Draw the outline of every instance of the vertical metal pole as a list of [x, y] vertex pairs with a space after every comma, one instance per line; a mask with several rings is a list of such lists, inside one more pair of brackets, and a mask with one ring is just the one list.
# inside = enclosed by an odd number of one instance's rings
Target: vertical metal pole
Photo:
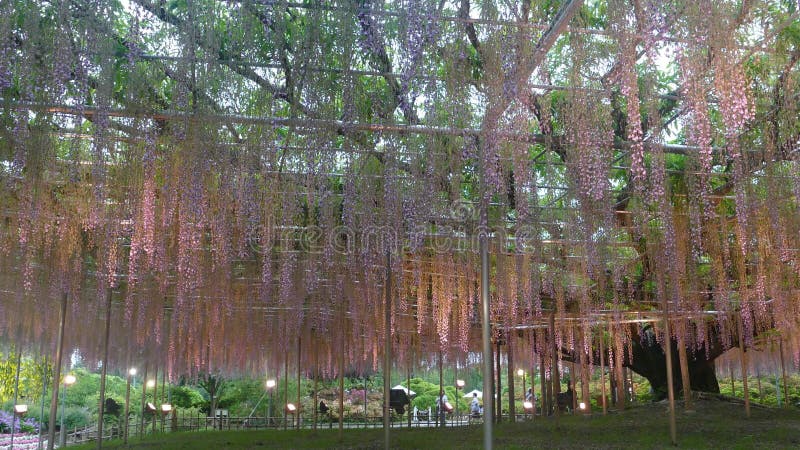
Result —
[[677, 436], [675, 412], [674, 397], [673, 375], [672, 358], [672, 347], [671, 349], [672, 336], [670, 331], [669, 308], [669, 302], [665, 296], [664, 303], [664, 321], [666, 364], [668, 396], [669, 406], [669, 420], [671, 443], [677, 446]]
[[[532, 348], [532, 357], [530, 373], [531, 373], [530, 385], [531, 395], [532, 410], [531, 411], [531, 420], [535, 420], [537, 412], [536, 399], [536, 387], [535, 383], [536, 373], [536, 353], [534, 353]], [[540, 394], [541, 397], [544, 394]]]
[[[614, 354], [615, 361], [614, 368], [614, 375], [612, 381], [612, 385], [615, 389], [616, 399], [616, 405], [618, 410], [624, 410], [626, 405], [626, 395], [624, 387], [624, 376], [623, 372], [624, 356], [623, 345], [617, 346], [617, 333], [613, 323], [609, 323], [611, 341], [609, 345], [613, 345], [615, 349]], [[671, 376], [667, 378], [671, 380]]]
[[107, 286], [108, 291], [106, 304], [105, 331], [104, 349], [101, 372], [99, 402], [97, 436], [97, 449], [101, 449], [103, 441], [103, 426], [104, 414], [105, 394], [108, 360], [110, 333], [111, 310], [112, 292], [111, 286]]
[[[591, 415], [591, 402], [589, 388], [590, 390], [589, 382], [590, 382], [588, 362], [588, 355], [582, 348], [580, 352], [581, 392], [582, 400], [584, 404], [584, 408], [583, 413], [587, 415]], [[582, 347], [586, 349], [587, 337], [584, 332], [584, 327], [578, 326], [581, 339]], [[589, 351], [591, 351], [591, 345], [589, 345]]]
[[272, 422], [272, 414], [274, 399], [274, 393], [275, 387], [274, 387], [270, 389], [270, 400], [267, 417], [266, 427], [270, 427], [269, 426]]
[[[16, 346], [16, 353], [17, 358], [16, 365], [14, 387], [14, 398], [12, 408], [14, 408], [17, 403], [18, 399], [19, 381], [21, 361], [21, 350], [19, 341], [18, 339]], [[14, 430], [17, 417], [16, 409], [12, 413], [11, 433], [10, 444], [10, 449], [13, 450], [14, 444]]]
[[125, 445], [127, 445], [128, 439], [128, 427], [129, 421], [130, 401], [131, 377], [130, 368], [127, 368], [126, 385], [125, 405], [124, 412], [124, 422], [123, 441]]
[[740, 311], [738, 322], [739, 345], [740, 349], [742, 379], [746, 417], [750, 418], [750, 401], [748, 385], [748, 371], [746, 350], [744, 342], [743, 319]]
[[[46, 391], [47, 381], [47, 356], [45, 356], [43, 364], [42, 385], [41, 405], [40, 414], [39, 418], [43, 418], [44, 412], [44, 407]], [[38, 429], [38, 435], [37, 450], [42, 450], [43, 445], [42, 432], [41, 422]], [[62, 410], [63, 413], [63, 407]]]
[[763, 403], [763, 391], [761, 382], [760, 377], [760, 369], [758, 365], [756, 365], [756, 377], [757, 385], [759, 396], [759, 401]]
[[601, 399], [602, 405], [603, 415], [607, 414], [606, 384], [605, 367], [605, 352], [604, 333], [601, 327], [600, 340], [600, 353], [601, 375]]
[[679, 355], [679, 361], [681, 373], [681, 378], [683, 387], [684, 407], [685, 410], [691, 410], [692, 399], [690, 377], [688, 366], [688, 360], [684, 336], [686, 332], [687, 323], [686, 320], [680, 320], [681, 327], [678, 331], [677, 343]]
[[[365, 374], [364, 379], [364, 411], [365, 415], [364, 426], [365, 429], [368, 428], [368, 419], [367, 414], [368, 408], [367, 410], [368, 402], [368, 380]], [[365, 338], [366, 337], [362, 338], [362, 343]]]
[[[484, 449], [489, 450], [493, 448], [493, 418], [492, 380], [493, 376], [492, 359], [492, 350], [490, 338], [491, 331], [490, 316], [489, 281], [488, 230], [484, 229], [480, 237], [481, 279], [482, 329], [483, 359], [484, 425]], [[488, 212], [482, 211], [482, 216], [486, 216]], [[485, 204], [482, 209], [486, 209]]]
[[494, 397], [495, 403], [496, 423], [500, 423], [502, 420], [502, 383], [501, 360], [501, 352], [500, 339], [498, 339], [496, 343], [496, 372]]
[[572, 390], [572, 397], [571, 412], [574, 416], [576, 410], [578, 406], [577, 397], [577, 390], [576, 367], [575, 363], [571, 361], [569, 364], [570, 375], [568, 381], [568, 390]]
[[283, 414], [283, 429], [287, 431], [287, 423], [288, 419], [287, 414], [288, 392], [288, 350], [285, 355], [284, 362], [284, 391]]
[[515, 399], [514, 372], [513, 345], [513, 337], [510, 329], [506, 329], [506, 341], [507, 365], [508, 395], [508, 402], [509, 420], [513, 423], [516, 419]]
[[[158, 367], [156, 363], [153, 380], [154, 380], [153, 393], [153, 405], [156, 410], [155, 410], [152, 422], [152, 432], [154, 435], [157, 431], [157, 427], [158, 417], [161, 413], [160, 406], [157, 398], [158, 394]], [[214, 416], [214, 420], [212, 423], [214, 429], [216, 429], [216, 416], [215, 411], [211, 411]], [[221, 425], [221, 418], [220, 423]]]
[[542, 352], [539, 356], [540, 391], [542, 393], [540, 394], [541, 402], [540, 413], [544, 418], [549, 410], [549, 397], [547, 393], [546, 368], [545, 364], [546, 356], [545, 348], [541, 348]]
[[781, 367], [783, 383], [783, 396], [784, 402], [783, 406], [784, 408], [788, 407], [789, 403], [788, 389], [787, 378], [784, 360], [784, 355], [782, 342], [783, 342], [782, 336], [779, 340], [779, 348]]
[[344, 317], [345, 319], [344, 310], [344, 306], [343, 303], [340, 307], [340, 323], [341, 325], [340, 334], [339, 363], [339, 395], [338, 434], [339, 441], [341, 442], [343, 438], [343, 426], [344, 404], [344, 348], [345, 334]]
[[384, 429], [384, 446], [385, 450], [390, 449], [390, 411], [391, 367], [391, 303], [392, 278], [391, 275], [391, 253], [387, 247], [386, 254], [386, 270], [385, 293], [384, 334], [384, 365], [383, 369], [384, 387], [383, 423]]
[[[409, 346], [408, 357], [409, 359], [407, 369], [407, 395], [410, 403], [411, 397], [411, 386], [410, 382], [411, 376], [411, 369], [413, 350], [413, 338], [411, 335], [409, 338]], [[412, 414], [412, 406], [409, 402], [408, 407], [409, 409], [407, 413], [407, 417], [408, 427], [411, 428]]]
[[162, 380], [161, 385], [161, 399], [160, 403], [162, 404], [167, 403], [171, 403], [167, 400], [169, 400], [169, 395], [167, 387], [166, 376], [166, 361], [165, 361], [161, 371], [161, 376]]
[[460, 389], [458, 385], [458, 357], [456, 357], [454, 367], [454, 376], [453, 380], [455, 388], [456, 395], [454, 399], [455, 406], [456, 412], [456, 425], [460, 425], [459, 412]]
[[65, 292], [62, 297], [60, 314], [59, 327], [53, 373], [53, 390], [51, 400], [50, 412], [48, 424], [48, 431], [47, 450], [53, 450], [55, 438], [55, 425], [58, 406], [58, 397], [61, 378], [61, 370], [64, 342], [64, 333], [67, 308], [67, 295]]
[[301, 370], [301, 352], [302, 348], [301, 343], [301, 336], [298, 336], [297, 359], [297, 373], [296, 408], [295, 413], [296, 429], [300, 430], [301, 415], [300, 404], [301, 396], [300, 398]]
[[318, 345], [316, 337], [315, 330], [313, 329], [311, 330], [312, 336], [312, 345], [314, 358], [313, 387], [313, 429], [316, 430], [317, 428], [318, 412], [318, 392], [317, 394], [318, 386]]
[[443, 357], [442, 352], [440, 347], [438, 358], [439, 382], [439, 388], [438, 399], [437, 403], [439, 406], [437, 413], [436, 421], [437, 427], [443, 427], [446, 425], [445, 418], [446, 413], [446, 409], [442, 401], [443, 397]]
[[552, 398], [551, 396], [554, 418], [557, 420], [560, 414], [560, 409], [558, 401], [558, 395], [560, 392], [561, 387], [560, 382], [560, 376], [558, 366], [558, 351], [556, 342], [555, 325], [555, 310], [550, 315], [549, 321], [550, 335], [550, 348], [552, 361], [551, 372]]
[[140, 440], [144, 436], [145, 430], [145, 422], [146, 400], [147, 381], [148, 369], [148, 365], [146, 361], [143, 373], [141, 403], [139, 435]]

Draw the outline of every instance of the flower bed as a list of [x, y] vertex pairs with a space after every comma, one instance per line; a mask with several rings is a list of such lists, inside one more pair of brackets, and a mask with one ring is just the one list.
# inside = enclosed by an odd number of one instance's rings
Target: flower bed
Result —
[[[14, 433], [14, 450], [29, 450], [38, 448], [39, 439], [38, 435], [32, 434], [24, 434]], [[0, 434], [0, 450], [6, 450], [11, 448], [11, 434]], [[46, 440], [42, 439], [43, 445], [46, 445]]]

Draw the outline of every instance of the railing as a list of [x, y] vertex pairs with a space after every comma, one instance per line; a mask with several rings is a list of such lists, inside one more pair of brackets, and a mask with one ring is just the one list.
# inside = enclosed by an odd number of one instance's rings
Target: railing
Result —
[[[128, 427], [128, 440], [135, 440], [147, 435], [163, 432], [185, 432], [215, 430], [253, 430], [266, 429], [281, 430], [310, 429], [314, 427], [313, 416], [301, 416], [299, 420], [294, 416], [256, 417], [208, 417], [200, 415], [183, 415], [177, 410], [172, 416], [146, 420], [143, 429], [138, 420], [130, 421]], [[391, 420], [391, 428], [437, 428], [436, 415], [418, 414], [417, 419], [409, 421], [407, 416]], [[97, 425], [66, 430], [66, 445], [73, 445], [97, 440]], [[358, 420], [346, 420], [342, 425], [348, 429], [356, 429], [383, 428], [382, 416], [376, 416]], [[467, 412], [457, 415], [449, 413], [443, 426], [449, 427], [466, 426], [482, 422], [482, 418], [472, 417]], [[338, 419], [319, 413], [316, 424], [317, 429], [338, 429]], [[123, 426], [105, 425], [102, 440], [119, 439], [123, 437]], [[532, 420], [534, 416], [527, 414], [516, 414], [516, 421]], [[509, 415], [504, 415], [503, 420], [508, 421]]]

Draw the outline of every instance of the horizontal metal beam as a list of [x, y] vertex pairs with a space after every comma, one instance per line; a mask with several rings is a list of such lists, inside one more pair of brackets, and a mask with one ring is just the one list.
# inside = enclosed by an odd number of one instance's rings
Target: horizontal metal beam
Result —
[[[90, 117], [100, 114], [117, 118], [146, 118], [156, 120], [182, 120], [198, 122], [218, 123], [229, 122], [242, 124], [263, 125], [292, 128], [301, 134], [319, 130], [335, 131], [340, 130], [351, 130], [406, 135], [421, 135], [475, 137], [480, 136], [482, 132], [480, 129], [422, 125], [413, 125], [393, 123], [365, 123], [328, 119], [298, 118], [251, 116], [236, 114], [195, 113], [176, 111], [146, 111], [114, 108], [102, 109], [86, 106], [82, 108], [66, 105], [19, 102], [7, 106], [19, 110], [50, 114], [60, 114]], [[522, 133], [497, 130], [493, 134], [502, 140], [533, 144], [544, 144], [548, 142], [548, 136], [535, 133]], [[700, 151], [699, 147], [695, 146], [672, 144], [646, 143], [646, 149], [659, 149], [666, 153], [685, 154]], [[614, 142], [613, 148], [627, 150], [632, 145], [626, 141]]]

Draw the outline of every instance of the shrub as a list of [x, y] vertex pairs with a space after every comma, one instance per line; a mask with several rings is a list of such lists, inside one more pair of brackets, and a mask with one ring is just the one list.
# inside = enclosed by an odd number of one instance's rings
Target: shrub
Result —
[[170, 389], [170, 396], [173, 406], [183, 408], [191, 408], [198, 407], [204, 404], [204, 399], [200, 393], [188, 386], [172, 386]]
[[38, 431], [38, 422], [33, 418], [28, 418], [22, 419], [18, 417], [15, 420], [13, 413], [5, 410], [0, 410], [0, 433], [12, 433], [12, 421], [13, 423], [13, 432], [16, 433], [20, 432], [27, 433], [34, 433]]

